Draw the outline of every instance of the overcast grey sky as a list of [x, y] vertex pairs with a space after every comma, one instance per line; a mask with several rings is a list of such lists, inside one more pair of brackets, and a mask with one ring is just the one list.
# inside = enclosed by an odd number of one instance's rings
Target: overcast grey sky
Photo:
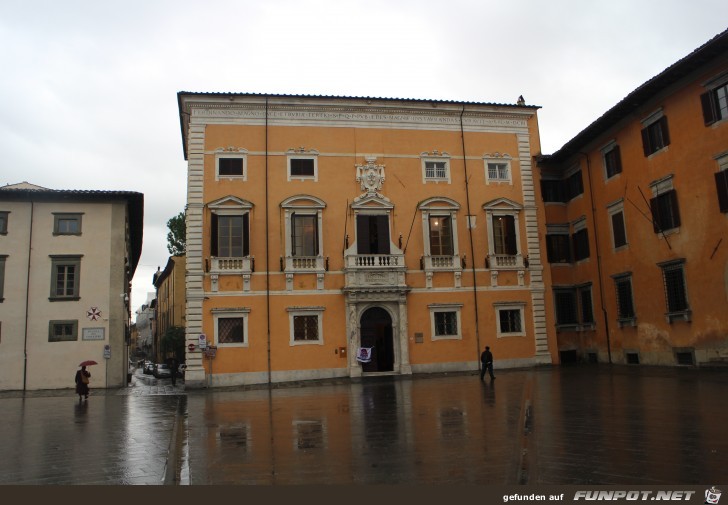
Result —
[[133, 310], [146, 301], [154, 271], [167, 263], [166, 222], [185, 207], [186, 178], [176, 98], [177, 91], [339, 95], [513, 103], [522, 94], [528, 104], [540, 105], [539, 120], [543, 153], [552, 153], [627, 94], [728, 27], [728, 3], [724, 0], [550, 0], [467, 1], [399, 0], [211, 0], [199, 1], [0, 0], [0, 186], [25, 181], [52, 189], [134, 190], [145, 194], [145, 225], [142, 257], [133, 282]]

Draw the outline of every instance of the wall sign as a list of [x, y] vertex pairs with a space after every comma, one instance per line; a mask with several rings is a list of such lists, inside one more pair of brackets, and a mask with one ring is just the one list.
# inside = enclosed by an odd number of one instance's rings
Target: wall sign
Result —
[[87, 340], [101, 340], [101, 341], [105, 340], [105, 328], [101, 327], [102, 328], [82, 328], [82, 340], [86, 341]]

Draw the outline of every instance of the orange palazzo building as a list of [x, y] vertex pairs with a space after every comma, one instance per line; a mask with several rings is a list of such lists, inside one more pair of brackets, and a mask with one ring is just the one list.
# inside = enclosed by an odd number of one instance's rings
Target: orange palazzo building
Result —
[[478, 370], [480, 353], [487, 344], [495, 351], [495, 369], [553, 363], [558, 357], [548, 268], [544, 270], [544, 210], [532, 159], [541, 154], [536, 106], [421, 100], [182, 92], [178, 96], [184, 154], [188, 164], [186, 285], [187, 387], [226, 386], [331, 378]]
[[538, 169], [545, 210], [546, 259], [551, 276], [560, 362], [577, 361], [664, 365], [728, 364], [728, 31], [720, 34], [639, 87], [554, 153], [539, 160]]

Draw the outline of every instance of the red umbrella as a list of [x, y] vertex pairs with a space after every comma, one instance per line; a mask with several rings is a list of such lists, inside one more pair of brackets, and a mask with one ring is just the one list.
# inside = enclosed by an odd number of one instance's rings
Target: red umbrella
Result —
[[82, 362], [77, 366], [87, 366], [99, 364], [95, 361], [91, 360], [87, 360]]

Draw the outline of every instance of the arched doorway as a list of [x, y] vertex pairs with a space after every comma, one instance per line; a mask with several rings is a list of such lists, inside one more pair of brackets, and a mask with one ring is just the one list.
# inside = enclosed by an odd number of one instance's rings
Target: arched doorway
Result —
[[394, 370], [394, 350], [392, 321], [391, 317], [387, 311], [380, 307], [373, 307], [365, 311], [361, 317], [361, 347], [372, 347], [372, 360], [368, 363], [362, 363], [362, 372], [385, 372]]

